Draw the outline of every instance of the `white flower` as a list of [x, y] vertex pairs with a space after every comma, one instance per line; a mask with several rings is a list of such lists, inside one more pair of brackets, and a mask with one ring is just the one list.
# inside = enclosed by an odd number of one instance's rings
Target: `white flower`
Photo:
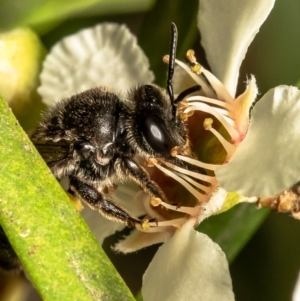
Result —
[[292, 301], [300, 301], [300, 275], [299, 273], [298, 277], [294, 290], [292, 298]]
[[[206, 112], [214, 116], [228, 132], [230, 139], [215, 129], [211, 118], [205, 118], [204, 128], [215, 135], [226, 152], [221, 165], [203, 163], [199, 161], [184, 158], [178, 154], [178, 158], [184, 159], [209, 171], [211, 175], [197, 175], [166, 163], [156, 166], [185, 186], [202, 205], [193, 207], [184, 206], [178, 207], [159, 202], [166, 208], [187, 214], [171, 220], [148, 203], [150, 198], [140, 197], [144, 199], [144, 206], [135, 212], [136, 204], [130, 212], [138, 214], [146, 213], [153, 217], [157, 217], [159, 226], [143, 232], [135, 230], [132, 235], [116, 246], [118, 250], [129, 252], [157, 242], [166, 242], [159, 249], [144, 275], [143, 294], [144, 300], [234, 300], [227, 261], [221, 249], [206, 236], [193, 230], [193, 226], [198, 222], [222, 209], [228, 191], [237, 191], [247, 196], [265, 196], [279, 192], [297, 182], [298, 161], [287, 139], [293, 139], [293, 146], [299, 139], [297, 133], [297, 115], [300, 95], [296, 88], [283, 86], [275, 88], [267, 93], [253, 109], [249, 128], [249, 109], [258, 94], [254, 77], [250, 78], [245, 93], [236, 98], [235, 95], [240, 65], [251, 42], [273, 7], [275, 0], [260, 1], [252, 0], [241, 2], [237, 0], [201, 0], [198, 24], [201, 31], [202, 41], [212, 70], [212, 74], [199, 65], [190, 52], [190, 59], [194, 72], [186, 71], [193, 80], [201, 85], [204, 93], [187, 98], [187, 103], [180, 109], [187, 117], [194, 111]], [[53, 48], [52, 52], [45, 61], [44, 70], [41, 76], [42, 84], [39, 91], [48, 104], [95, 85], [105, 85], [124, 92], [137, 83], [150, 83], [153, 79], [153, 75], [148, 69], [148, 61], [126, 28], [111, 24], [104, 24], [67, 38]], [[287, 161], [292, 168], [282, 177], [282, 167]], [[108, 228], [104, 235], [114, 232], [117, 228]], [[181, 72], [175, 79], [183, 81]], [[195, 178], [207, 184], [203, 185], [191, 178]], [[187, 70], [185, 65], [178, 61], [178, 65]], [[102, 240], [101, 230], [96, 232]], [[126, 185], [121, 189], [129, 189]]]

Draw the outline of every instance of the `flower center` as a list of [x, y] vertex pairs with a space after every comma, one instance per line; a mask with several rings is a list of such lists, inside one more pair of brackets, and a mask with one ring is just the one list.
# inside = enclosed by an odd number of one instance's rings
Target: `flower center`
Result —
[[[176, 59], [176, 64], [180, 67], [194, 80], [196, 84], [201, 86], [201, 94], [197, 92], [187, 97], [178, 104], [178, 115], [182, 120], [186, 120], [192, 116], [197, 111], [208, 116], [204, 118], [203, 125], [204, 131], [209, 131], [216, 139], [226, 153], [225, 159], [223, 158], [219, 164], [208, 163], [195, 159], [188, 155], [180, 153], [175, 147], [172, 151], [173, 156], [194, 166], [204, 171], [201, 173], [192, 171], [175, 165], [160, 159], [152, 161], [152, 164], [165, 174], [181, 184], [184, 187], [196, 198], [197, 204], [193, 207], [184, 206], [181, 204], [168, 204], [156, 198], [152, 198], [148, 207], [150, 216], [155, 216], [155, 208], [162, 207], [170, 211], [182, 213], [181, 217], [173, 219], [162, 220], [158, 219], [150, 222], [147, 231], [164, 231], [165, 227], [178, 227], [187, 221], [187, 219], [193, 218], [199, 222], [202, 216], [206, 214], [202, 212], [210, 200], [216, 196], [216, 191], [220, 190], [214, 172], [217, 167], [227, 162], [231, 158], [235, 151], [237, 146], [244, 138], [247, 129], [248, 115], [244, 121], [245, 126], [240, 127], [237, 112], [236, 102], [221, 82], [210, 72], [198, 63], [193, 50], [187, 51], [187, 58], [190, 63], [190, 67]], [[221, 191], [222, 197], [225, 199], [226, 195]], [[168, 62], [168, 57], [166, 56], [163, 61]], [[190, 135], [196, 129], [190, 129]], [[199, 124], [199, 118], [196, 123]]]

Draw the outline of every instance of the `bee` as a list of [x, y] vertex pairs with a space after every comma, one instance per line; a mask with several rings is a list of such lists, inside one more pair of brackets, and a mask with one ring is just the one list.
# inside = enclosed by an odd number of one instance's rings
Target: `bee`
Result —
[[[132, 88], [124, 98], [105, 87], [96, 87], [62, 100], [46, 112], [42, 121], [31, 138], [37, 149], [57, 179], [61, 180], [66, 177], [70, 180], [68, 192], [102, 214], [106, 218], [133, 227], [138, 224], [143, 225], [143, 220], [130, 214], [126, 209], [117, 204], [107, 196], [106, 191], [117, 183], [131, 180], [135, 182], [147, 193], [152, 197], [168, 202], [166, 196], [156, 182], [152, 181], [147, 171], [139, 164], [138, 157], [146, 160], [157, 158], [194, 171], [195, 167], [171, 155], [173, 149], [185, 149], [189, 143], [187, 128], [185, 122], [179, 115], [178, 104], [188, 95], [196, 91], [200, 90], [200, 86], [194, 86], [182, 92], [175, 98], [172, 83], [175, 65], [175, 60], [178, 35], [176, 25], [171, 23], [171, 41], [168, 65], [167, 89], [163, 90], [153, 85], [145, 84]], [[7, 270], [14, 266], [6, 266]]]
[[171, 41], [167, 85], [167, 92], [153, 85], [140, 85], [131, 89], [125, 99], [104, 87], [96, 87], [62, 100], [47, 112], [32, 138], [34, 144], [51, 169], [55, 177], [59, 180], [65, 177], [69, 177], [69, 193], [83, 201], [109, 219], [123, 223], [130, 227], [143, 223], [143, 221], [135, 217], [108, 197], [104, 192], [118, 182], [124, 182], [129, 179], [135, 182], [149, 195], [167, 202], [166, 196], [136, 159], [138, 157], [148, 160], [152, 158], [160, 158], [176, 165], [187, 166], [184, 162], [171, 156], [171, 151], [176, 147], [182, 149], [187, 146], [188, 134], [185, 122], [180, 119], [177, 108], [178, 103], [188, 94], [198, 90], [199, 86], [194, 87], [183, 92], [175, 99], [173, 91], [172, 82], [174, 71], [177, 42], [177, 26], [172, 22], [171, 27]]

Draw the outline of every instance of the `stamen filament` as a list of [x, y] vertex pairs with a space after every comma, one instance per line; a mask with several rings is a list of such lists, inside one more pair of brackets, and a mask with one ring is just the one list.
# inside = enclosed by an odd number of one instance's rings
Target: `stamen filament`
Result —
[[204, 181], [211, 184], [215, 178], [216, 177], [206, 176], [208, 175], [203, 175], [199, 173], [187, 170], [187, 169], [182, 168], [170, 163], [163, 161], [164, 164], [168, 167], [181, 173], [186, 174], [194, 178], [196, 178], [200, 180]]
[[156, 227], [163, 227], [170, 226], [177, 227], [177, 228], [183, 224], [187, 221], [187, 218], [185, 217], [181, 217], [183, 218], [171, 219], [173, 220], [158, 221], [156, 225], [156, 223], [150, 223], [151, 226]]
[[230, 116], [228, 111], [224, 109], [220, 108], [214, 108], [214, 109], [225, 117], [225, 116], [231, 118], [228, 116]]
[[217, 78], [210, 72], [203, 67], [202, 68], [201, 70], [208, 80], [215, 90], [216, 93], [218, 97], [218, 99], [226, 101], [228, 103], [232, 104], [234, 101], [233, 97], [230, 95], [228, 91], [218, 78]]
[[187, 181], [188, 182], [195, 186], [196, 187], [202, 190], [204, 194], [206, 194], [210, 192], [211, 191], [211, 187], [208, 187], [199, 183], [195, 181], [189, 177], [185, 175], [178, 173], [174, 173], [176, 174]]
[[154, 223], [149, 223], [150, 227], [151, 228], [144, 229], [141, 225], [137, 224], [135, 225], [136, 229], [142, 232], [150, 233], [161, 232], [165, 232], [170, 231], [169, 226], [159, 226], [159, 221], [158, 224]]
[[208, 130], [213, 133], [220, 142], [226, 151], [228, 156], [231, 156], [234, 152], [236, 148], [235, 145], [234, 145], [229, 142], [217, 131], [213, 128], [212, 127], [209, 129]]
[[180, 155], [177, 155], [176, 157], [183, 161], [187, 162], [189, 163], [203, 168], [206, 169], [214, 171], [218, 166], [218, 165], [207, 163], [205, 163], [201, 161], [193, 159], [192, 158]]
[[199, 207], [187, 207], [185, 206], [179, 207], [163, 202], [162, 201], [161, 205], [168, 209], [178, 212], [186, 213], [192, 216], [195, 216], [199, 211]]
[[216, 96], [214, 92], [212, 90], [207, 84], [206, 82], [202, 80], [199, 76], [191, 71], [187, 65], [180, 61], [176, 59], [175, 61], [177, 65], [178, 65], [187, 72], [192, 79], [198, 84], [202, 87], [203, 92], [209, 97], [214, 97]]
[[194, 188], [188, 183], [184, 180], [171, 171], [165, 168], [158, 164], [155, 164], [155, 166], [163, 172], [171, 177], [177, 181], [181, 184], [192, 194], [193, 194], [198, 201], [201, 202], [205, 201], [205, 197], [198, 191]]
[[197, 110], [212, 114], [213, 115], [220, 121], [227, 131], [231, 137], [233, 141], [235, 141], [239, 138], [239, 134], [226, 120], [223, 116], [211, 107], [205, 104], [201, 103], [197, 103], [197, 104], [191, 106], [186, 109], [185, 109], [184, 113], [187, 113], [191, 111]]
[[223, 107], [229, 111], [231, 111], [233, 109], [233, 105], [230, 104], [223, 101], [207, 97], [203, 96], [198, 96], [199, 95], [195, 96], [191, 96], [185, 99], [190, 102], [193, 101], [201, 101], [207, 103], [209, 103], [217, 105], [221, 107]]

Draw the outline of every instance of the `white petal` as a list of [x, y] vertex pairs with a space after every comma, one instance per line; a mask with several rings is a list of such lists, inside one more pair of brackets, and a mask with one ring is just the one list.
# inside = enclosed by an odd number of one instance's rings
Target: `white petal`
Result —
[[296, 285], [294, 289], [292, 300], [293, 301], [300, 301], [300, 273], [299, 273]]
[[183, 300], [196, 301], [214, 301], [216, 300], [221, 301], [234, 300], [234, 295], [232, 291], [232, 285], [227, 261], [225, 255], [217, 244], [214, 243], [207, 235], [197, 232], [193, 229], [191, 224], [186, 223], [183, 227], [175, 232], [174, 236], [163, 245], [159, 249], [144, 275], [142, 293], [144, 301], [155, 301], [159, 300], [170, 301], [179, 301]]
[[247, 0], [243, 1], [237, 0], [201, 0], [198, 18], [198, 26], [201, 33], [201, 42], [205, 50], [208, 61], [213, 72], [225, 85], [233, 97], [235, 96], [237, 82], [239, 74], [239, 69], [248, 48], [261, 26], [268, 16], [274, 5], [275, 0]]
[[187, 72], [180, 67], [178, 66], [176, 66], [173, 78], [173, 86], [175, 95], [180, 93], [188, 88], [196, 85], [195, 81], [191, 78]]
[[213, 192], [211, 197], [208, 202], [203, 204], [202, 206], [203, 210], [201, 210], [201, 214], [199, 217], [198, 221], [199, 223], [203, 221], [205, 219], [215, 214], [222, 209], [223, 206], [226, 200], [227, 194], [228, 194], [227, 191], [226, 191], [220, 187], [217, 187], [215, 191]]
[[168, 232], [166, 231], [149, 233], [145, 232], [142, 232], [138, 230], [134, 230], [123, 240], [122, 240], [115, 245], [114, 248], [115, 251], [121, 252], [126, 254], [127, 253], [135, 252], [143, 248], [156, 244], [164, 242], [172, 235], [172, 232]]
[[[133, 184], [127, 184], [125, 185], [120, 185], [114, 193], [108, 197], [114, 200], [115, 202], [128, 210], [132, 216], [137, 217], [141, 216], [146, 214], [143, 204], [141, 200], [143, 198], [143, 194], [137, 186]], [[100, 244], [102, 244], [104, 239], [114, 233], [123, 229], [125, 225], [108, 220], [100, 215], [101, 214], [85, 206], [85, 208], [82, 212], [83, 216], [90, 228]]]
[[238, 147], [236, 152], [233, 156], [229, 163], [216, 170], [217, 179], [222, 187], [228, 191], [236, 191], [245, 196], [257, 196], [264, 197], [273, 195], [280, 192], [294, 184], [299, 180], [300, 161], [299, 159], [300, 131], [300, 91], [295, 87], [283, 86], [279, 86], [267, 92], [261, 100], [255, 105], [253, 110], [249, 129], [246, 137]]
[[104, 23], [91, 28], [82, 30], [75, 34], [67, 37], [56, 44], [46, 58], [43, 65], [43, 69], [40, 77], [41, 81], [41, 85], [38, 90], [39, 94], [43, 97], [43, 101], [48, 105], [52, 105], [63, 98], [95, 86], [106, 86], [115, 90], [125, 92], [133, 86], [139, 83], [150, 83], [154, 80], [154, 75], [149, 69], [149, 62], [142, 50], [137, 44], [136, 37], [132, 35], [126, 26], [112, 23]]
[[84, 205], [84, 209], [81, 213], [89, 227], [93, 233], [100, 245], [102, 245], [105, 238], [113, 234], [117, 231], [121, 231], [125, 226], [124, 224], [117, 223], [109, 220], [105, 218], [98, 212], [91, 209], [88, 206]]

